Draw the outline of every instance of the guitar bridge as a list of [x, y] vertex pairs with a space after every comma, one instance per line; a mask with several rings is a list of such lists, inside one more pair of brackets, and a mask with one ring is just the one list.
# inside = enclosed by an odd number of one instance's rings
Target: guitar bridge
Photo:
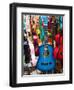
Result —
[[41, 63], [41, 65], [46, 65], [50, 64], [51, 66], [52, 62], [46, 63], [42, 62], [44, 63]]
[[48, 65], [50, 63], [41, 63], [41, 65]]

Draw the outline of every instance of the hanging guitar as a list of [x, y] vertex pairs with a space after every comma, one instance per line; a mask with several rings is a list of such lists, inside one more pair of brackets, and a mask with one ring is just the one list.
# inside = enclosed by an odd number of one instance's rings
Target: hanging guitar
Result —
[[53, 54], [55, 59], [60, 60], [63, 64], [63, 37], [62, 34], [61, 36], [59, 32], [58, 34], [56, 34], [55, 38], [56, 44], [56, 48], [55, 46]]
[[[57, 59], [61, 60], [62, 62], [63, 58], [63, 29], [62, 31], [63, 27], [61, 24], [63, 24], [63, 20], [61, 19], [63, 19], [61, 15], [58, 19], [60, 19], [58, 21], [57, 34], [56, 33], [54, 40], [55, 38], [56, 46], [54, 50], [54, 57]], [[56, 51], [57, 51], [57, 52], [56, 53]]]
[[46, 72], [48, 71], [52, 71], [55, 70], [55, 60], [53, 56], [53, 47], [52, 46], [48, 44], [48, 39], [46, 25], [45, 27], [45, 31], [44, 29], [45, 33], [44, 41], [43, 45], [39, 46], [39, 56], [38, 61], [36, 67], [38, 70]]

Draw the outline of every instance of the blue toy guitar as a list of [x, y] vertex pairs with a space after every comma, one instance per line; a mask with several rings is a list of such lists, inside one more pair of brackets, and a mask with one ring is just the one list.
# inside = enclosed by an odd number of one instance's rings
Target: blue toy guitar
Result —
[[45, 37], [44, 44], [40, 46], [39, 47], [39, 56], [38, 61], [36, 67], [38, 70], [46, 72], [49, 71], [53, 71], [55, 68], [55, 60], [53, 56], [53, 47], [51, 45], [47, 44], [47, 36], [45, 32]]

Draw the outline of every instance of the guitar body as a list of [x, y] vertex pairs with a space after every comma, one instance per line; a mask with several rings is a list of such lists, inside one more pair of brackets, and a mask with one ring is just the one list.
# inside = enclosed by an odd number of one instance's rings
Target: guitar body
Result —
[[48, 49], [46, 53], [45, 54], [45, 49], [44, 51], [45, 47], [44, 49], [45, 45], [40, 46], [39, 49], [39, 56], [38, 61], [36, 67], [38, 70], [43, 71], [45, 72], [50, 71], [55, 69], [55, 60], [53, 56], [53, 47], [51, 45], [47, 44], [47, 49]]

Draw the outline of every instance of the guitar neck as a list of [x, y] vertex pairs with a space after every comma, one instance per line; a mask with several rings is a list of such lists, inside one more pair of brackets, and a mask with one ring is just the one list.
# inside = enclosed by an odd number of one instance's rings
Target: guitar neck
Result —
[[52, 45], [54, 48], [54, 37], [57, 32], [56, 29], [55, 21], [54, 24], [53, 22], [51, 27], [52, 31]]
[[47, 32], [47, 28], [46, 26], [44, 31], [45, 35], [44, 40], [44, 44], [45, 46], [48, 42], [48, 37]]

